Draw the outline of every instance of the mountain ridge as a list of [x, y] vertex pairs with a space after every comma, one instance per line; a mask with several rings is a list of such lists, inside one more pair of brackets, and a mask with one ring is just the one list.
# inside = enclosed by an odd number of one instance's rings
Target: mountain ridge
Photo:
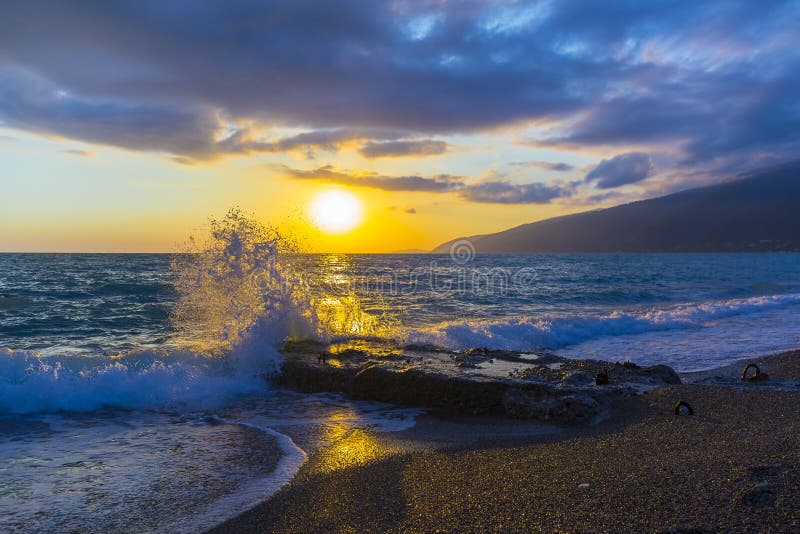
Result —
[[433, 248], [434, 253], [447, 253], [454, 242], [465, 239], [471, 242], [477, 253], [661, 252], [729, 252], [760, 251], [800, 251], [800, 161], [755, 171], [716, 184], [690, 189], [651, 199], [641, 200], [612, 207], [566, 215], [517, 226], [500, 232], [457, 238]]

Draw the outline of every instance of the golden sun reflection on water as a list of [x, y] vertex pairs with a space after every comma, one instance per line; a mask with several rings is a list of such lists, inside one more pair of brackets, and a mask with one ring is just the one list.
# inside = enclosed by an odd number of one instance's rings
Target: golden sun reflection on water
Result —
[[359, 275], [355, 274], [358, 270], [352, 258], [343, 255], [329, 254], [315, 260], [313, 275], [315, 288], [313, 305], [315, 314], [323, 331], [333, 335], [356, 336], [379, 336], [388, 337], [394, 333], [397, 321], [388, 317], [386, 304], [380, 296], [370, 293], [370, 299], [366, 308], [362, 306], [362, 300], [356, 291], [356, 285]]
[[341, 333], [355, 335], [372, 334], [378, 325], [378, 318], [365, 312], [361, 307], [359, 299], [354, 295], [334, 296], [330, 295], [319, 299], [316, 304], [316, 313], [325, 326], [328, 332]]

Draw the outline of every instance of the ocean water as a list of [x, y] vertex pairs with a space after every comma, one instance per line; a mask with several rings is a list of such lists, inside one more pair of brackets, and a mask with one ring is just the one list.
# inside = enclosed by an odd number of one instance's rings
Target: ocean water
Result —
[[800, 254], [474, 255], [467, 243], [449, 255], [308, 255], [291, 253], [278, 241], [237, 225], [237, 233], [216, 233], [214, 242], [189, 255], [0, 254], [0, 530], [195, 531], [217, 523], [256, 503], [288, 482], [310, 452], [358, 428], [391, 431], [410, 427], [418, 411], [350, 401], [335, 395], [304, 395], [275, 388], [269, 379], [280, 366], [279, 346], [288, 337], [346, 338], [364, 336], [393, 338], [409, 344], [430, 344], [448, 348], [490, 347], [523, 351], [546, 350], [569, 356], [668, 364], [681, 371], [711, 368], [741, 358], [800, 347]]

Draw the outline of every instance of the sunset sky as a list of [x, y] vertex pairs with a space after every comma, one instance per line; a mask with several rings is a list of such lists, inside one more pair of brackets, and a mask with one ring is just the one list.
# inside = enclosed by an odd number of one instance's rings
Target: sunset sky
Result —
[[[377, 252], [429, 248], [457, 236], [491, 232], [557, 215], [618, 204], [724, 179], [754, 168], [795, 159], [800, 155], [800, 3], [794, 2], [579, 2], [338, 1], [334, 2], [168, 2], [139, 0], [128, 2], [10, 1], [0, 9], [0, 251], [173, 251], [208, 219], [236, 205], [300, 238], [308, 251]], [[334, 188], [351, 194], [364, 211], [357, 224], [338, 234], [315, 221], [314, 201]]]

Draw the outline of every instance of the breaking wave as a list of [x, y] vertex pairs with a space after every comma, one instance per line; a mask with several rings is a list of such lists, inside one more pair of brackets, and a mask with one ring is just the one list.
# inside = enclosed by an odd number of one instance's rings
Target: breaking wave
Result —
[[114, 409], [212, 409], [237, 396], [265, 390], [269, 385], [267, 379], [278, 371], [282, 360], [279, 350], [287, 338], [307, 338], [326, 339], [337, 336], [371, 335], [377, 331], [379, 319], [363, 311], [355, 295], [313, 296], [302, 270], [292, 267], [297, 248], [274, 229], [261, 224], [237, 210], [231, 210], [221, 219], [211, 219], [207, 235], [190, 239], [184, 254], [178, 256], [172, 265], [178, 298], [172, 317], [174, 335], [162, 348], [133, 351], [116, 355], [43, 355], [35, 352], [0, 348], [0, 413], [28, 413]]
[[114, 409], [162, 409], [178, 411], [212, 409], [239, 395], [256, 392], [264, 388], [263, 374], [276, 371], [279, 359], [277, 352], [268, 348], [256, 355], [234, 354], [224, 357], [211, 357], [187, 352], [141, 351], [113, 357], [67, 356], [44, 356], [35, 352], [1, 348], [0, 353], [0, 413], [87, 412]]
[[355, 294], [329, 295], [315, 295], [310, 289], [314, 280], [308, 280], [302, 268], [294, 261], [299, 252], [294, 242], [280, 234], [276, 229], [265, 226], [237, 210], [231, 210], [222, 220], [211, 220], [209, 233], [205, 240], [190, 239], [186, 252], [173, 265], [177, 277], [176, 286], [179, 298], [172, 318], [180, 340], [193, 348], [208, 352], [222, 352], [230, 350], [243, 343], [283, 342], [287, 338], [306, 338], [327, 339], [333, 336], [374, 334], [380, 327], [378, 318], [363, 311]]
[[524, 317], [494, 321], [465, 321], [444, 323], [431, 328], [407, 331], [406, 342], [410, 344], [432, 345], [459, 350], [475, 347], [525, 351], [541, 349], [558, 349], [602, 337], [628, 335], [662, 331], [700, 328], [714, 321], [734, 316], [758, 313], [767, 310], [800, 304], [800, 293], [776, 296], [767, 296], [692, 304], [687, 304], [638, 312], [615, 312], [599, 316], [541, 317]]

